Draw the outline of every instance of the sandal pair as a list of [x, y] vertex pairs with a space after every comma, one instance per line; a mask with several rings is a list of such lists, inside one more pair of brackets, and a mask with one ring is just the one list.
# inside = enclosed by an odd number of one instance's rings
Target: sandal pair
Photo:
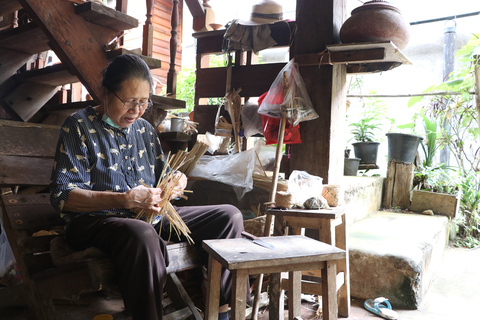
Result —
[[394, 311], [392, 309], [391, 305], [387, 299], [383, 297], [378, 297], [380, 298], [373, 299], [369, 299], [365, 301], [364, 305], [367, 310], [383, 318], [392, 320], [397, 319], [398, 319], [398, 314]]

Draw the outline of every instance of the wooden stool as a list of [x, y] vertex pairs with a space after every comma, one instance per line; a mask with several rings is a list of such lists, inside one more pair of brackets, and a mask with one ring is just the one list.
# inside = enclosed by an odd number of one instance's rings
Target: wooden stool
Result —
[[[324, 279], [322, 286], [323, 308], [323, 320], [337, 319], [336, 270], [337, 260], [345, 259], [346, 251], [304, 236], [279, 236], [277, 237], [263, 237], [259, 239], [274, 245], [274, 249], [269, 249], [256, 244], [250, 240], [242, 238], [213, 240], [205, 240], [202, 247], [209, 253], [208, 282], [205, 315], [205, 320], [217, 320], [220, 294], [220, 279], [222, 266], [232, 272], [232, 286], [231, 319], [244, 320], [246, 310], [247, 282], [248, 275], [270, 273], [272, 277], [269, 316], [270, 320], [279, 320], [284, 318], [283, 305], [283, 291], [281, 290], [280, 277], [280, 272], [289, 272], [288, 287], [289, 295], [288, 304], [289, 320], [301, 315], [301, 270], [321, 270], [322, 279]], [[271, 306], [277, 304], [281, 301], [282, 311]], [[277, 303], [272, 304], [272, 296]]]
[[[267, 215], [273, 215], [278, 223], [284, 227], [284, 235], [290, 234], [295, 235], [301, 234], [302, 228], [315, 229], [319, 230], [319, 241], [335, 246], [346, 251], [345, 258], [337, 262], [337, 270], [339, 274], [338, 315], [342, 317], [348, 317], [350, 312], [350, 305], [349, 260], [347, 242], [347, 229], [345, 217], [345, 206], [329, 208], [328, 209], [314, 210], [290, 209], [286, 210], [274, 208], [267, 210]], [[321, 295], [323, 291], [318, 283], [306, 282], [302, 284], [302, 293]], [[321, 277], [321, 273], [309, 271], [302, 274], [315, 277]]]

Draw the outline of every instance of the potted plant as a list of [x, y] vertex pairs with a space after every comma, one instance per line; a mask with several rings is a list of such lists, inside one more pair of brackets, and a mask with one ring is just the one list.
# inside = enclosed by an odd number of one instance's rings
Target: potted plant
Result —
[[376, 165], [378, 150], [380, 143], [377, 139], [377, 133], [381, 131], [383, 123], [387, 120], [393, 123], [393, 119], [386, 117], [387, 112], [385, 103], [377, 98], [367, 98], [367, 102], [363, 105], [363, 110], [358, 121], [349, 123], [349, 126], [352, 127], [351, 132], [353, 134], [353, 138], [356, 142], [352, 143], [354, 151], [355, 157], [361, 159], [360, 164], [365, 164]]

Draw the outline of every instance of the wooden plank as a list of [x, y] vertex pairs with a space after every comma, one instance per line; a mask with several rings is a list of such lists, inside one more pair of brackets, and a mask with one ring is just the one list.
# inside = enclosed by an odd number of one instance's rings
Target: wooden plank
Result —
[[20, 185], [25, 186], [48, 185], [50, 178], [50, 174], [49, 170], [45, 170], [45, 168], [53, 168], [53, 159], [32, 158], [13, 156], [1, 156], [0, 158], [0, 182], [2, 185], [11, 186]]
[[0, 83], [2, 83], [17, 72], [17, 70], [30, 60], [34, 56], [27, 53], [23, 53], [6, 49], [0, 48]]
[[[54, 126], [20, 122], [16, 121], [0, 120], [0, 142], [0, 155], [33, 156], [53, 158], [55, 151], [60, 128], [59, 126]], [[49, 181], [45, 184], [48, 185]]]
[[48, 38], [40, 28], [34, 23], [29, 23], [25, 25], [15, 28], [8, 29], [0, 32], [0, 48], [8, 49], [13, 50], [18, 52], [27, 53], [32, 55], [51, 49], [48, 45]]
[[1, 102], [2, 106], [13, 119], [19, 120], [27, 122], [28, 121], [55, 95], [58, 90], [57, 87], [43, 84], [23, 83], [12, 92], [5, 96]]
[[154, 107], [157, 107], [161, 109], [167, 110], [180, 109], [184, 109], [186, 106], [186, 102], [182, 100], [172, 98], [158, 95], [153, 95], [152, 94], [151, 99], [154, 104]]
[[83, 4], [75, 6], [75, 13], [81, 16], [87, 21], [91, 23], [97, 24], [110, 29], [120, 32], [125, 30], [132, 29], [138, 27], [138, 20], [126, 14], [106, 6], [93, 1], [90, 1]]
[[395, 179], [395, 161], [390, 161], [388, 164], [386, 178], [384, 182], [384, 188], [383, 205], [385, 208], [389, 208], [392, 206], [393, 192], [394, 185]]
[[207, 132], [214, 134], [215, 130], [215, 118], [218, 111], [218, 105], [196, 105], [194, 109], [194, 114], [193, 121], [199, 123], [197, 126], [198, 133], [203, 134]]
[[[285, 63], [272, 63], [272, 64], [241, 66], [232, 67], [232, 88], [242, 88], [239, 96], [246, 97], [258, 97], [268, 90], [278, 74], [285, 65]], [[207, 68], [197, 70], [196, 87], [196, 95], [203, 97], [224, 97], [225, 91], [227, 68], [222, 66], [221, 68]]]
[[310, 218], [327, 219], [331, 220], [339, 218], [344, 214], [345, 210], [345, 206], [340, 206], [327, 209], [311, 210], [305, 209], [290, 209], [270, 208], [267, 210], [268, 214], [272, 214], [276, 216], [281, 216], [285, 218], [287, 217], [302, 218]]
[[51, 41], [50, 45], [62, 62], [68, 65], [69, 69], [74, 71], [84, 85], [97, 102], [101, 101], [102, 94], [99, 74], [107, 67], [108, 61], [104, 53], [103, 48], [104, 43], [99, 43], [98, 38], [83, 18], [75, 14], [74, 5], [67, 1], [45, 0], [19, 0], [22, 5], [33, 19], [42, 29]]
[[205, 10], [203, 6], [203, 2], [202, 2], [199, 0], [185, 0], [185, 2], [192, 16], [192, 17], [196, 17], [205, 16]]
[[414, 169], [414, 164], [402, 163], [395, 163], [395, 174], [393, 191], [392, 202], [392, 207], [399, 207], [403, 209], [410, 207], [410, 191], [413, 185]]
[[[60, 217], [59, 213], [55, 211], [49, 202], [46, 204], [36, 204], [12, 206], [5, 205], [5, 208], [9, 219], [13, 229], [18, 230], [36, 230], [36, 231], [54, 226], [64, 225], [65, 223]], [[50, 194], [44, 194], [48, 197]], [[8, 197], [5, 199], [4, 195], [5, 200], [9, 200]], [[32, 208], [34, 208], [34, 213], [32, 209]]]
[[459, 195], [445, 194], [427, 191], [414, 190], [412, 194], [412, 200], [410, 210], [417, 212], [422, 212], [425, 210], [432, 210], [435, 215], [445, 215], [451, 219], [455, 219], [457, 214], [459, 210], [460, 202]]
[[331, 64], [359, 63], [379, 60], [377, 61], [382, 61], [385, 56], [385, 48], [372, 48], [374, 49], [357, 50], [341, 51], [325, 52], [325, 54], [320, 53], [310, 54], [304, 54], [295, 56], [295, 62], [297, 62], [299, 66], [310, 66], [315, 65], [317, 66]]
[[112, 60], [117, 56], [125, 54], [133, 54], [139, 57], [144, 61], [146, 62], [150, 69], [154, 69], [161, 68], [162, 64], [161, 65], [161, 60], [146, 56], [141, 55], [141, 51], [137, 51], [129, 50], [124, 48], [121, 48], [107, 52], [107, 59]]
[[381, 62], [380, 60], [388, 62], [399, 62], [402, 64], [411, 64], [407, 57], [405, 57], [399, 48], [391, 41], [385, 42], [379, 42], [357, 43], [337, 44], [327, 45], [326, 47], [329, 51], [336, 52], [353, 51], [362, 50], [366, 50], [382, 48], [384, 49], [385, 55], [383, 59], [373, 59], [373, 61], [370, 60], [369, 62]]
[[78, 82], [78, 78], [74, 75], [71, 74], [66, 65], [60, 63], [55, 65], [46, 67], [41, 69], [33, 70], [24, 72], [18, 75], [19, 80], [25, 82], [42, 84], [56, 87], [57, 86]]

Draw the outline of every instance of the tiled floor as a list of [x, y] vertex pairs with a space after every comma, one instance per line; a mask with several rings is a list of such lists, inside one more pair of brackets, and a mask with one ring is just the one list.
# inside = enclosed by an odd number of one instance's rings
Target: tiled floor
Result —
[[[471, 250], [455, 248], [448, 248], [445, 254], [443, 262], [436, 274], [427, 295], [418, 310], [396, 310], [402, 320], [465, 320], [478, 319], [478, 312], [474, 312], [476, 307], [480, 304], [480, 249]], [[130, 319], [123, 311], [123, 304], [119, 296], [112, 292], [101, 292], [94, 294], [84, 295], [76, 300], [69, 300], [57, 301], [56, 305], [59, 315], [58, 320], [92, 320], [95, 315], [107, 313], [113, 315], [114, 320], [126, 320]], [[0, 320], [24, 320], [32, 319], [27, 308], [17, 307], [0, 309]], [[363, 308], [363, 300], [352, 299], [352, 309], [348, 320], [381, 319]], [[303, 320], [312, 319], [316, 317], [317, 306], [311, 303], [303, 302], [302, 315]], [[268, 311], [263, 311], [258, 318], [264, 320], [268, 320]]]

